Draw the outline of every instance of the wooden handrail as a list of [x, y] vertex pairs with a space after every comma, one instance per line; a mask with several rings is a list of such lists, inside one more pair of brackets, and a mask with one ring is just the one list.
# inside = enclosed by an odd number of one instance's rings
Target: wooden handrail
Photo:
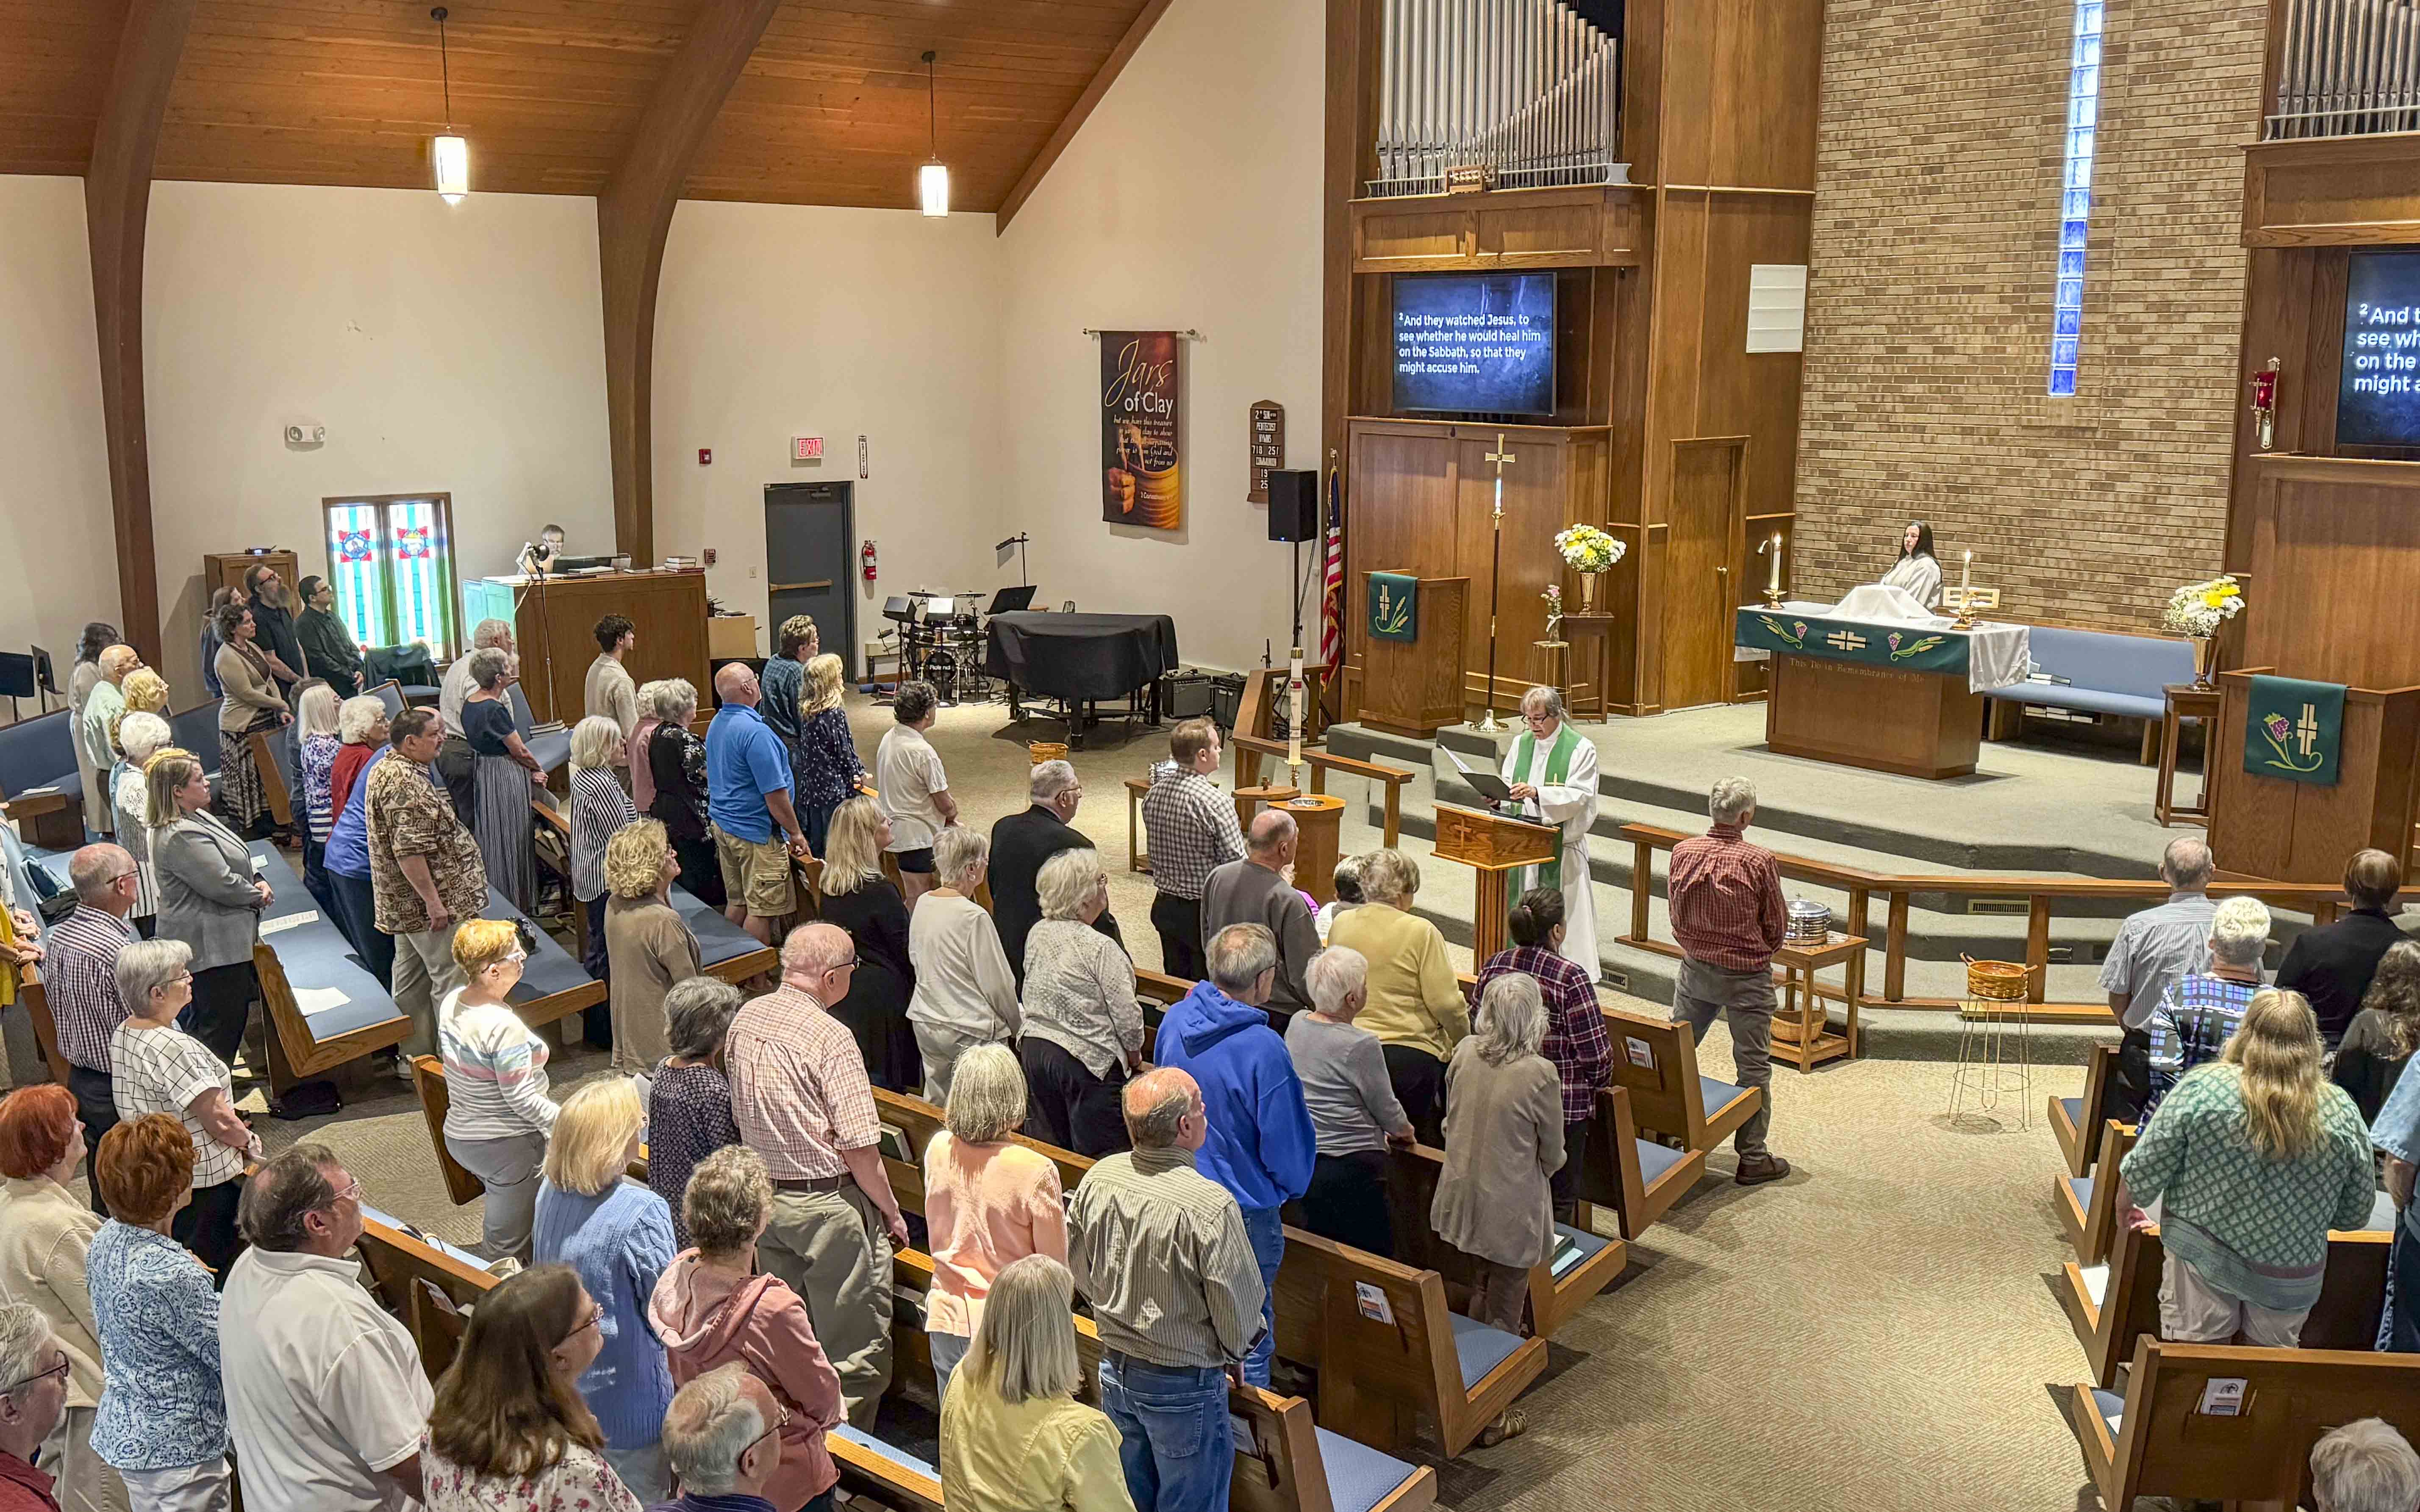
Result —
[[[1399, 842], [1401, 825], [1401, 793], [1403, 785], [1416, 775], [1413, 771], [1346, 757], [1307, 746], [1301, 755], [1313, 773], [1310, 792], [1323, 795], [1326, 791], [1326, 775], [1329, 770], [1385, 783], [1383, 844], [1390, 849]], [[1259, 756], [1284, 758], [1290, 753], [1285, 743], [1238, 732], [1230, 742], [1238, 753], [1237, 787], [1257, 785]], [[1244, 759], [1247, 754], [1254, 758], [1247, 770]]]

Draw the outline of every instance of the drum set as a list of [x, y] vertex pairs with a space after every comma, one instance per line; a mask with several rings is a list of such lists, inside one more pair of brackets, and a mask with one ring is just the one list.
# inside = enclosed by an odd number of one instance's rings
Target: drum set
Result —
[[980, 592], [954, 593], [922, 590], [887, 598], [882, 617], [894, 625], [903, 678], [928, 681], [945, 704], [982, 701], [995, 696], [994, 681], [984, 671], [989, 615], [1030, 608], [1032, 587], [1001, 589], [986, 606]]

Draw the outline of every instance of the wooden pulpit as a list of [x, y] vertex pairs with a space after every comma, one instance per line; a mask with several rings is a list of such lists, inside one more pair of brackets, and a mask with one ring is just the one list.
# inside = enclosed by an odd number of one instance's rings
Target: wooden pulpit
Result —
[[2222, 873], [2294, 882], [2327, 883], [2340, 879], [2347, 860], [2357, 850], [2375, 847], [2403, 859], [2409, 871], [2415, 816], [2420, 816], [2420, 687], [2346, 688], [2336, 783], [2319, 785], [2257, 776], [2242, 769], [2253, 674], [2276, 671], [2261, 666], [2219, 674], [2221, 707], [2207, 745], [2211, 790], [2210, 841]]
[[[1424, 738], [1464, 719], [1465, 625], [1468, 578], [1419, 578], [1416, 640], [1404, 641], [1368, 636], [1358, 718], [1361, 722], [1391, 733]], [[1364, 572], [1360, 602], [1367, 604], [1370, 573]]]
[[1506, 947], [1510, 901], [1508, 887], [1510, 873], [1522, 868], [1541, 865], [1554, 858], [1561, 843], [1561, 827], [1441, 803], [1435, 804], [1435, 856], [1473, 867], [1477, 873], [1473, 946], [1474, 961], [1481, 964]]

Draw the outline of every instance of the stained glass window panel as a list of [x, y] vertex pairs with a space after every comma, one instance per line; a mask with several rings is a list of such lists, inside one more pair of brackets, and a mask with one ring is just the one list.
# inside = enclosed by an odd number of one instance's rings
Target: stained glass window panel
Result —
[[361, 645], [383, 645], [393, 640], [384, 617], [383, 570], [380, 542], [380, 522], [376, 508], [365, 504], [331, 505], [327, 511], [328, 551], [336, 613]]

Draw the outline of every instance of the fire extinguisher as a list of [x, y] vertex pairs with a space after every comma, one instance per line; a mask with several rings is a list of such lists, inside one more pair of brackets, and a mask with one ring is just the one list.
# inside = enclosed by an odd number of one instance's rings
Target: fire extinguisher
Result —
[[876, 548], [874, 541], [869, 538], [863, 542], [861, 552], [862, 578], [865, 582], [872, 583], [877, 579]]

